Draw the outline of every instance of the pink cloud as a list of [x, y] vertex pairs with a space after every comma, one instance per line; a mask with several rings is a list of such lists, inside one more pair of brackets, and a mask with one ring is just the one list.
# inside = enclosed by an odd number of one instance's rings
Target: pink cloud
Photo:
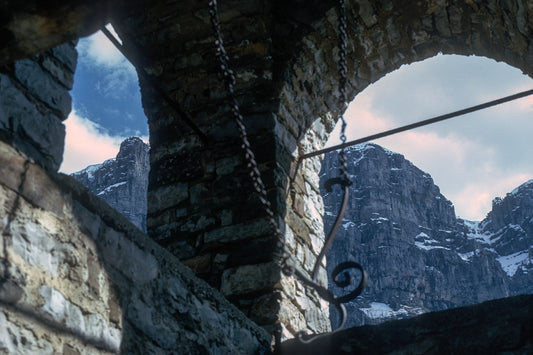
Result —
[[[375, 141], [378, 144], [403, 155], [421, 169], [431, 174], [436, 184], [441, 188], [441, 192], [454, 203], [456, 214], [461, 217], [472, 220], [482, 220], [491, 208], [492, 199], [505, 194], [529, 179], [533, 176], [533, 168], [522, 171], [503, 171], [496, 161], [496, 147], [487, 146], [473, 139], [469, 139], [452, 134], [440, 135], [438, 129], [432, 129], [422, 128], [402, 133]], [[372, 98], [368, 95], [360, 95], [348, 109], [345, 116], [348, 122], [348, 141], [363, 137], [393, 128], [393, 124], [385, 117], [378, 117], [371, 109]], [[338, 127], [332, 132], [328, 146], [338, 144]], [[533, 105], [533, 99], [528, 99], [529, 105]]]
[[515, 188], [531, 178], [531, 175], [526, 173], [519, 173], [506, 177], [498, 176], [466, 184], [462, 190], [447, 197], [454, 201], [456, 206], [461, 206], [463, 214], [460, 215], [468, 219], [478, 220], [482, 220], [492, 208], [492, 200], [496, 197], [503, 197]]
[[[126, 137], [109, 135], [103, 132], [102, 128], [97, 124], [87, 119], [79, 116], [74, 110], [65, 122], [66, 130], [65, 151], [60, 171], [67, 174], [81, 170], [89, 165], [101, 163], [106, 160], [115, 157], [119, 150], [120, 144]], [[146, 136], [142, 139], [146, 141]]]

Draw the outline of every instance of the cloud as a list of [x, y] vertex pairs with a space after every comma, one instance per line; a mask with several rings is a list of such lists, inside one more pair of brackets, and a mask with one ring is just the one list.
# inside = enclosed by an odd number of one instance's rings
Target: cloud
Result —
[[[375, 141], [374, 142], [403, 155], [421, 169], [431, 174], [444, 195], [454, 203], [457, 215], [470, 220], [482, 220], [490, 209], [492, 199], [505, 194], [529, 179], [533, 178], [533, 167], [529, 158], [532, 152], [529, 135], [531, 124], [530, 119], [532, 99], [526, 98], [513, 105], [504, 105], [477, 117], [443, 123], [402, 133]], [[345, 115], [348, 125], [347, 133], [348, 141], [353, 140], [403, 125], [414, 122], [413, 115], [406, 114], [411, 104], [395, 96], [393, 106], [381, 96], [381, 87], [390, 90], [393, 86], [409, 91], [408, 87], [396, 81], [391, 84], [385, 79], [376, 89], [372, 87], [359, 94], [349, 107]], [[432, 109], [437, 99], [432, 91], [428, 91], [423, 95], [419, 95], [408, 102], [417, 102], [420, 110]], [[338, 144], [339, 124], [332, 133], [327, 146]], [[468, 95], [458, 87], [456, 95]], [[397, 115], [396, 105], [404, 115]]]
[[[135, 85], [138, 81], [137, 74], [135, 68], [109, 40], [100, 30], [94, 34], [88, 37], [80, 39], [77, 48], [79, 52], [79, 59], [81, 64], [101, 73], [101, 78], [96, 85], [96, 89], [103, 95], [117, 98], [124, 94], [131, 85]], [[108, 25], [108, 29], [118, 38], [112, 27]]]
[[[127, 61], [122, 54], [109, 40], [100, 30], [94, 34], [88, 37], [80, 39], [77, 49], [80, 53], [80, 58], [85, 58], [90, 61], [95, 65], [111, 68], [121, 66]], [[119, 37], [111, 27], [107, 27], [110, 31], [117, 38]]]
[[508, 176], [503, 176], [497, 173], [482, 180], [468, 183], [459, 191], [448, 196], [457, 206], [461, 206], [463, 213], [459, 216], [469, 219], [479, 220], [483, 219], [492, 207], [492, 200], [496, 197], [503, 197], [508, 193], [528, 180], [532, 178], [533, 175], [525, 173], [518, 173]]
[[[99, 125], [79, 115], [74, 109], [65, 122], [66, 130], [65, 151], [60, 171], [67, 174], [81, 170], [89, 165], [101, 163], [106, 160], [115, 157], [119, 150], [121, 142], [128, 137], [122, 136], [114, 136], [107, 134], [105, 130]], [[148, 137], [140, 137], [146, 142]]]

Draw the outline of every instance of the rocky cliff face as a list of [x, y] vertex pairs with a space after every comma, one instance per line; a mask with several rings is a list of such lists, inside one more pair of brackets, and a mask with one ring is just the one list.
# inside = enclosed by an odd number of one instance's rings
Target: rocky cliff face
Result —
[[[467, 221], [456, 217], [453, 204], [442, 195], [429, 174], [423, 172], [403, 157], [373, 143], [350, 148], [347, 152], [349, 172], [353, 180], [348, 208], [341, 228], [327, 257], [328, 271], [341, 262], [351, 260], [361, 263], [369, 273], [369, 283], [362, 296], [347, 305], [349, 315], [348, 326], [376, 323], [390, 318], [402, 318], [422, 313], [476, 303], [506, 296], [533, 292], [533, 180], [522, 185], [503, 198], [495, 198], [491, 211], [482, 222]], [[123, 142], [116, 158], [72, 174], [78, 180], [145, 231], [146, 195], [149, 167], [148, 146], [137, 138], [130, 138]], [[326, 234], [334, 222], [341, 200], [341, 191], [335, 187], [333, 192], [322, 191], [325, 209], [324, 221]], [[337, 154], [331, 153], [324, 158], [321, 174], [321, 186], [328, 178], [336, 176], [338, 170]], [[330, 282], [330, 286], [337, 295], [343, 292]]]
[[[533, 238], [533, 183], [523, 185], [504, 198], [495, 200], [493, 210], [483, 222], [471, 222], [456, 218], [452, 203], [442, 195], [430, 176], [416, 167], [399, 154], [391, 152], [375, 144], [366, 144], [348, 149], [347, 154], [349, 172], [353, 180], [349, 204], [343, 224], [327, 257], [328, 271], [342, 261], [351, 260], [360, 262], [370, 275], [368, 285], [361, 297], [347, 305], [350, 316], [348, 326], [379, 322], [391, 318], [400, 318], [429, 311], [435, 311], [531, 291], [530, 275]], [[334, 222], [341, 200], [341, 190], [335, 190], [331, 193], [323, 192], [325, 211], [324, 221], [326, 234]], [[321, 173], [321, 184], [338, 173], [337, 157], [335, 152], [325, 155]], [[337, 293], [343, 292], [330, 282], [330, 287]]]
[[110, 159], [101, 164], [92, 165], [78, 172], [72, 174], [72, 176], [89, 188], [94, 194], [101, 198], [131, 221], [143, 231], [146, 232], [146, 218], [147, 202], [146, 198], [147, 192], [149, 168], [149, 146], [136, 137], [131, 137], [122, 142], [120, 148], [120, 150], [115, 159]]

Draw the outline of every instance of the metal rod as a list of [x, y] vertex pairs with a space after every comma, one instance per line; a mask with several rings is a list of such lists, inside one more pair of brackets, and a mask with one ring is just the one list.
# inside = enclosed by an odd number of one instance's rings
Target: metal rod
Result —
[[365, 137], [327, 148], [302, 155], [298, 161], [343, 148], [363, 143], [395, 134], [416, 128], [453, 118], [501, 104], [528, 96], [533, 95], [533, 89], [532, 89], [509, 96], [457, 111], [410, 124]]
[[168, 94], [140, 65], [133, 60], [125, 48], [104, 25], [100, 29], [112, 43], [137, 70], [139, 76], [149, 84], [181, 118], [199, 137], [203, 143], [207, 144], [209, 140], [205, 134], [200, 129], [192, 120], [192, 119]]

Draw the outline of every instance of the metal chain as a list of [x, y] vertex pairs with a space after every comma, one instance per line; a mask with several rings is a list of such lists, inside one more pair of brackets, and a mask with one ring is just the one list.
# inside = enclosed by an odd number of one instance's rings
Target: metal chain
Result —
[[[335, 296], [326, 288], [318, 284], [318, 270], [328, 248], [342, 220], [349, 195], [348, 187], [351, 183], [347, 170], [346, 158], [343, 150], [339, 153], [340, 167], [340, 176], [327, 182], [328, 186], [334, 184], [341, 184], [344, 188], [343, 202], [336, 223], [315, 263], [312, 278], [309, 278], [306, 272], [297, 267], [286, 247], [285, 242], [268, 199], [266, 190], [251, 147], [235, 93], [235, 85], [236, 81], [234, 73], [229, 66], [229, 58], [225, 50], [221, 35], [216, 0], [210, 0], [209, 5], [209, 12], [215, 38], [216, 54], [223, 77], [224, 82], [230, 98], [233, 118], [238, 128], [250, 177], [269, 221], [269, 225], [276, 239], [279, 252], [276, 260], [280, 266], [283, 273], [288, 276], [295, 275], [303, 283], [316, 291], [320, 297], [329, 302], [336, 307], [340, 314], [341, 324], [334, 332], [339, 331], [344, 325], [347, 315], [346, 310], [343, 304], [357, 297], [365, 287], [367, 277], [365, 271], [357, 262], [343, 262], [335, 267], [332, 274], [334, 282], [340, 287], [346, 287], [352, 284], [354, 280], [345, 270], [354, 269], [361, 271], [361, 279], [356, 288], [348, 294], [343, 296]], [[344, 6], [344, 0], [340, 0], [339, 25], [339, 85], [341, 108], [344, 112], [346, 100], [346, 81], [347, 67], [345, 59], [346, 53], [346, 20]], [[308, 343], [324, 335], [322, 334], [308, 337], [301, 331], [297, 336], [300, 341]], [[341, 142], [346, 142], [345, 132], [346, 128], [346, 123], [341, 113]]]
[[[346, 57], [346, 42], [347, 34], [346, 27], [345, 0], [339, 0], [339, 23], [338, 27], [339, 35], [339, 59], [338, 63], [339, 67], [338, 71], [339, 75], [339, 96], [341, 112], [339, 116], [341, 123], [340, 139], [342, 143], [346, 143], [347, 138], [345, 133], [347, 126], [344, 116], [344, 112], [346, 108], [346, 85], [347, 65], [345, 57]], [[344, 147], [339, 152], [339, 176], [348, 183], [351, 182], [347, 169], [347, 164]]]
[[223, 76], [223, 80], [230, 97], [231, 107], [233, 118], [238, 128], [242, 144], [241, 147], [243, 149], [250, 177], [253, 183], [254, 189], [258, 193], [260, 201], [264, 211], [268, 217], [268, 223], [273, 233], [277, 240], [277, 246], [280, 251], [277, 261], [285, 274], [290, 275], [294, 274], [294, 266], [289, 262], [290, 254], [286, 249], [283, 236], [276, 220], [275, 215], [268, 200], [266, 189], [261, 177], [255, 157], [250, 145], [243, 117], [240, 111], [239, 105], [236, 98], [235, 91], [236, 77], [229, 65], [230, 61], [224, 46], [219, 25], [217, 4], [216, 0], [211, 0], [209, 3], [209, 10], [210, 18], [214, 33], [217, 59], [219, 60], [219, 66]]

